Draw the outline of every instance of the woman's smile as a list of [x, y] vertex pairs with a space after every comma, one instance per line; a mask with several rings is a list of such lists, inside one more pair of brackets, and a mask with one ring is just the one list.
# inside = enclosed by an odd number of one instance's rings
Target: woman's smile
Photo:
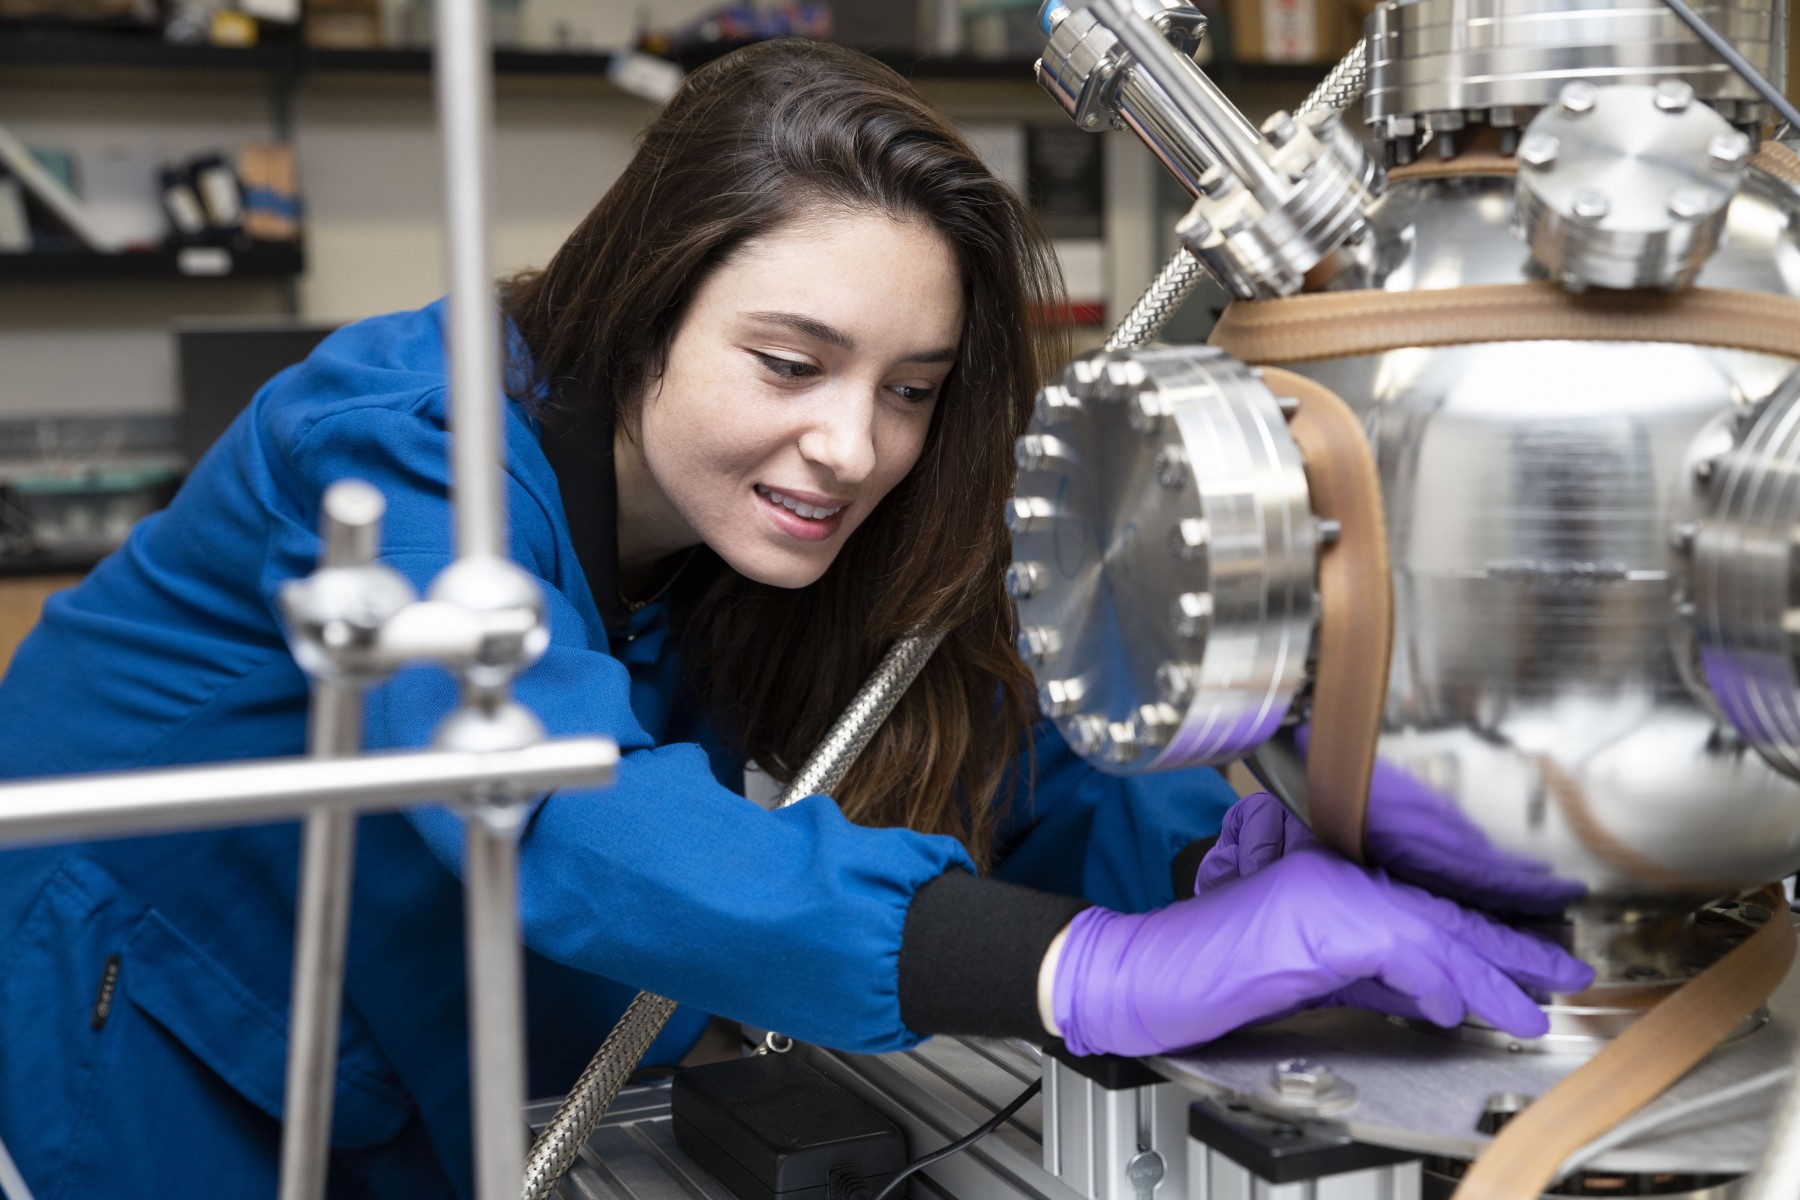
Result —
[[778, 491], [758, 483], [754, 488], [758, 503], [773, 524], [783, 532], [806, 541], [822, 541], [835, 535], [843, 523], [843, 515], [849, 506], [848, 500], [831, 503], [809, 503], [808, 500], [831, 500], [825, 497], [815, 497], [808, 493], [793, 493]]

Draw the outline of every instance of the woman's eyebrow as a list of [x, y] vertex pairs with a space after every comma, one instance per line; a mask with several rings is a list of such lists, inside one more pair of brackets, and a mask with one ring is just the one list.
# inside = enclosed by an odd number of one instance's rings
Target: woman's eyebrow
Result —
[[802, 314], [774, 311], [760, 311], [743, 314], [750, 320], [778, 324], [850, 352], [855, 349], [855, 342], [849, 335], [822, 321]]
[[[857, 344], [850, 335], [818, 319], [802, 314], [777, 311], [756, 311], [742, 314], [748, 320], [780, 325], [844, 350], [854, 352]], [[910, 363], [933, 364], [955, 361], [958, 347], [948, 346], [907, 355], [903, 361]]]

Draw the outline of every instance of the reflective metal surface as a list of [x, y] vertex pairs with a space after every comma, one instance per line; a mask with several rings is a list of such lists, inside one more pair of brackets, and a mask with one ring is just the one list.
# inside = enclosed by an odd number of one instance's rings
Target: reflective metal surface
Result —
[[1715, 250], [1752, 151], [1749, 138], [1695, 99], [1688, 84], [1669, 80], [1654, 87], [1617, 85], [1600, 88], [1581, 80], [1564, 87], [1556, 104], [1545, 108], [1529, 125], [1518, 151], [1520, 170], [1516, 181], [1515, 226], [1537, 262], [1575, 291], [1591, 285], [1613, 288], [1686, 287]]
[[[1569, 80], [1652, 85], [1665, 80], [1681, 80], [1735, 124], [1760, 122], [1764, 107], [1753, 88], [1721, 62], [1680, 20], [1660, 3], [1632, 4], [1603, 0], [1387, 0], [1369, 19], [1368, 117], [1379, 137], [1409, 140], [1426, 131], [1455, 132], [1471, 117], [1500, 127], [1522, 125], [1538, 107], [1551, 103]], [[1734, 43], [1764, 74], [1778, 81], [1785, 77], [1785, 21], [1767, 0], [1714, 0], [1694, 5], [1699, 14]]]
[[[1503, 1049], [1449, 1040], [1373, 1014], [1343, 1010], [1321, 1010], [1234, 1034], [1187, 1054], [1151, 1060], [1156, 1070], [1205, 1094], [1230, 1096], [1268, 1113], [1286, 1111], [1271, 1076], [1275, 1064], [1301, 1056], [1325, 1064], [1357, 1089], [1356, 1103], [1334, 1118], [1359, 1140], [1463, 1160], [1477, 1156], [1490, 1140], [1479, 1127], [1496, 1099], [1539, 1097], [1586, 1060], [1576, 1056], [1510, 1053]], [[1760, 1093], [1706, 1104], [1692, 1117], [1656, 1130], [1639, 1142], [1619, 1145], [1588, 1165], [1596, 1172], [1675, 1172], [1731, 1175], [1753, 1170], [1766, 1143], [1770, 1118], [1768, 1094]], [[1753, 1036], [1720, 1048], [1641, 1112], [1647, 1121], [1663, 1110], [1720, 1092], [1789, 1060], [1800, 1041], [1800, 972], [1793, 972], [1770, 1000], [1770, 1024]]]
[[[1676, 529], [1702, 516], [1692, 482], [1697, 462], [1718, 453], [1717, 428], [1774, 391], [1800, 362], [1800, 335], [1793, 359], [1682, 345], [1533, 342], [1423, 349], [1298, 365], [1364, 415], [1383, 484], [1396, 589], [1396, 637], [1380, 758], [1439, 794], [1500, 853], [1540, 864], [1589, 896], [1582, 913], [1592, 920], [1625, 910], [1689, 908], [1698, 899], [1774, 879], [1800, 866], [1800, 789], [1747, 746], [1688, 665]], [[1508, 231], [1509, 178], [1402, 181], [1371, 209], [1372, 235], [1332, 286], [1414, 291], [1529, 279], [1527, 252]], [[1730, 209], [1725, 244], [1700, 273], [1699, 285], [1800, 295], [1800, 253], [1792, 192], [1754, 171]], [[1274, 747], [1267, 759], [1280, 791], [1300, 786]], [[1389, 797], [1371, 797], [1371, 827]]]
[[1707, 494], [1706, 513], [1693, 529], [1690, 587], [1702, 671], [1725, 716], [1771, 763], [1800, 779], [1800, 679], [1795, 656], [1800, 628], [1800, 482], [1800, 377], [1797, 373], [1766, 403], [1733, 421], [1731, 449], [1719, 458], [1697, 462], [1694, 486]]
[[1188, 348], [1084, 355], [1044, 392], [1030, 432], [1020, 440], [1018, 489], [1008, 513], [1016, 557], [1007, 579], [1020, 613], [1021, 649], [1040, 681], [1040, 700], [1073, 746], [1109, 771], [1132, 771], [1231, 759], [1264, 740], [1284, 718], [1301, 683], [1312, 626], [1317, 531], [1297, 450], [1288, 436], [1278, 399], [1249, 371], [1216, 349]]

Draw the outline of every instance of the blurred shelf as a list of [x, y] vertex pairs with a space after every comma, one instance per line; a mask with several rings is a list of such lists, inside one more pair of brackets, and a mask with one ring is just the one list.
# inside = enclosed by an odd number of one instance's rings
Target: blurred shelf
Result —
[[[123, 68], [145, 70], [258, 73], [278, 78], [316, 73], [340, 75], [427, 75], [433, 54], [427, 49], [382, 49], [360, 50], [316, 48], [293, 43], [275, 43], [247, 48], [169, 45], [150, 35], [105, 34], [0, 26], [0, 67]], [[1034, 83], [1033, 58], [986, 59], [963, 56], [938, 56], [886, 51], [873, 56], [914, 80]], [[495, 74], [503, 78], [534, 77], [543, 79], [604, 80], [613, 56], [610, 52], [501, 50], [495, 54]], [[1321, 79], [1335, 63], [1237, 63], [1220, 61], [1204, 68], [1222, 84], [1281, 85], [1311, 83]], [[668, 57], [688, 71], [738, 48], [737, 44], [674, 52]]]
[[291, 72], [298, 65], [300, 48], [294, 43], [274, 43], [247, 48], [171, 45], [150, 34], [84, 33], [24, 27], [0, 27], [0, 65], [87, 68], [124, 68], [181, 71], [233, 71], [275, 74]]
[[282, 279], [300, 275], [305, 265], [303, 248], [297, 244], [266, 244], [241, 250], [206, 246], [111, 254], [92, 252], [32, 253], [0, 253], [0, 281], [184, 279]]

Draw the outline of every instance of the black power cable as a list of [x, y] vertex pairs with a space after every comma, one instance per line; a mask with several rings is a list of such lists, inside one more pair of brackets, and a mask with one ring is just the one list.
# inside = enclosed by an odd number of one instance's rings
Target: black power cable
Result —
[[886, 1200], [899, 1189], [907, 1178], [923, 1169], [964, 1150], [992, 1132], [1014, 1115], [1034, 1096], [1040, 1092], [1043, 1083], [1041, 1079], [1035, 1081], [1005, 1107], [980, 1126], [964, 1136], [937, 1150], [929, 1153], [911, 1162], [897, 1174], [874, 1196], [873, 1200]]

